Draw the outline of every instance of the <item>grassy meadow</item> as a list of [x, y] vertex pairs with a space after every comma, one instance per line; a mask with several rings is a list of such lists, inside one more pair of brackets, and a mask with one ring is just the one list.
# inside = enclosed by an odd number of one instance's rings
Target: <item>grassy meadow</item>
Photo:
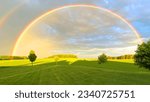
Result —
[[111, 60], [106, 63], [102, 64], [98, 64], [96, 60], [94, 59], [71, 59], [59, 60], [57, 64], [56, 63], [53, 59], [39, 59], [35, 62], [33, 68], [30, 62], [26, 59], [27, 60], [0, 60], [0, 85], [150, 85], [150, 71], [143, 68], [140, 68], [134, 64], [133, 60]]

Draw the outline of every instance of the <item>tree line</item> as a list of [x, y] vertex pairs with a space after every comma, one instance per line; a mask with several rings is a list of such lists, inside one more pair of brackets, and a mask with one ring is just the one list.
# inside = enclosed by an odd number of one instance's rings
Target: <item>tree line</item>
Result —
[[[107, 59], [134, 59], [135, 63], [136, 64], [140, 66], [141, 67], [142, 67], [146, 68], [150, 70], [150, 39], [148, 42], [144, 42], [140, 45], [138, 45], [138, 47], [136, 51], [135, 55], [131, 54], [119, 56], [118, 57], [114, 57], [108, 56], [104, 54], [98, 56], [98, 63], [101, 64], [107, 62]], [[32, 63], [33, 66], [33, 63], [36, 59], [37, 57], [34, 51], [32, 50], [31, 50], [28, 56], [29, 57], [21, 56], [0, 56], [0, 60], [16, 59], [29, 59]], [[72, 54], [57, 54], [59, 55], [55, 55], [48, 57], [51, 58], [57, 58], [55, 57], [60, 58], [77, 58], [77, 56]]]
[[117, 57], [107, 56], [108, 59], [134, 59], [134, 54], [125, 54], [127, 55], [115, 56]]
[[107, 62], [107, 59], [134, 59], [135, 64], [139, 66], [140, 67], [142, 67], [150, 70], [150, 40], [146, 42], [141, 43], [143, 44], [138, 45], [138, 46], [137, 50], [136, 50], [134, 55], [128, 54], [130, 55], [126, 55], [115, 57], [105, 56], [107, 55], [103, 54], [99, 56], [98, 55], [98, 60], [99, 64]]
[[62, 58], [78, 58], [76, 55], [72, 54], [56, 54], [58, 55], [53, 55], [47, 58], [57, 58], [55, 57]]
[[15, 60], [28, 59], [28, 57], [26, 56], [0, 56], [0, 60], [9, 60], [14, 59]]

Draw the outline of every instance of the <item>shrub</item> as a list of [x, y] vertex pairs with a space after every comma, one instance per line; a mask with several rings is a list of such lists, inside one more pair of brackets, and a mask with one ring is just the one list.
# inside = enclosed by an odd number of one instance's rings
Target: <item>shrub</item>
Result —
[[107, 62], [107, 56], [105, 54], [101, 54], [103, 55], [98, 56], [98, 63], [101, 64]]

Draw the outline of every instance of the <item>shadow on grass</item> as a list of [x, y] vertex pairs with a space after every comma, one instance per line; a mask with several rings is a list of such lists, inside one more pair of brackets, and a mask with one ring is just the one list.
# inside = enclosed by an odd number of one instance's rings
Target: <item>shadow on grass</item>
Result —
[[93, 66], [97, 65], [95, 66], [102, 66], [108, 64], [112, 64], [113, 65], [114, 63], [114, 67], [116, 65], [131, 65], [138, 66], [134, 63], [123, 62], [115, 61], [108, 61], [105, 63], [99, 64], [98, 61], [94, 60], [95, 61], [83, 60], [78, 60], [71, 64], [72, 65], [82, 65]]
[[38, 67], [42, 66], [40, 67], [45, 66], [49, 66], [62, 65], [69, 65], [69, 62], [65, 60], [61, 61], [58, 61], [56, 65], [56, 62], [50, 62], [39, 64], [42, 62], [35, 62], [33, 66], [32, 67], [32, 63], [31, 65], [30, 63], [16, 66], [0, 66], [0, 71], [1, 69], [12, 68], [21, 68], [19, 67], [24, 68], [33, 68]]
[[119, 64], [130, 65], [136, 65], [133, 63], [121, 62], [113, 61], [109, 61], [105, 63], [99, 64], [98, 61], [95, 60], [95, 61], [82, 60], [78, 60], [71, 64], [72, 65], [82, 65], [93, 66], [97, 65], [95, 66], [100, 66], [108, 64], [114, 64], [115, 65]]
[[[25, 66], [27, 65], [21, 66], [8, 66], [0, 67], [0, 73], [1, 71], [0, 78], [0, 84], [9, 84], [14, 85], [12, 84], [25, 85], [31, 85], [35, 84], [35, 85], [39, 84], [48, 85], [46, 84], [59, 85], [71, 85], [71, 84], [75, 85], [79, 84], [82, 85], [86, 85], [93, 84], [91, 85], [110, 84], [135, 84], [139, 83], [146, 84], [148, 83], [150, 74], [148, 73], [142, 73], [144, 74], [139, 73], [138, 67], [131, 63], [109, 61], [103, 64], [98, 64], [98, 62], [97, 61], [79, 60], [71, 64], [66, 60], [62, 60], [64, 61], [58, 61], [56, 65], [56, 62], [49, 62], [32, 66]], [[145, 79], [145, 81], [142, 80]], [[131, 73], [134, 72], [136, 73]]]
[[47, 62], [39, 64], [41, 63], [39, 62], [35, 62], [35, 65], [33, 66], [29, 64], [26, 64], [18, 66], [0, 66], [0, 70], [13, 69], [24, 69], [28, 68], [31, 69], [35, 68], [33, 69], [38, 68], [45, 68], [43, 67], [49, 68], [53, 66], [67, 66], [67, 65], [71, 67], [71, 66], [75, 66], [78, 67], [76, 66], [82, 67], [82, 65], [85, 69], [86, 67], [97, 68], [108, 69], [117, 70], [130, 71], [128, 70], [132, 71], [136, 71], [138, 68], [138, 71], [144, 71], [142, 70], [146, 71], [146, 69], [142, 68], [140, 68], [136, 65], [133, 63], [121, 62], [113, 61], [109, 61], [105, 63], [101, 64], [99, 64], [96, 60], [94, 61], [82, 60], [78, 60], [74, 62], [71, 64], [68, 62], [70, 61], [64, 60], [60, 61], [56, 62], [58, 63], [54, 62]]

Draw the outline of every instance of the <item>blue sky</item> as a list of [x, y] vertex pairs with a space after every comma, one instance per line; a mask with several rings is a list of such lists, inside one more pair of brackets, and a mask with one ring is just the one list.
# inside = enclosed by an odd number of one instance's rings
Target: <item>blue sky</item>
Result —
[[[137, 29], [137, 30], [141, 35], [145, 42], [146, 41], [150, 38], [150, 8], [149, 10], [150, 5], [150, 1], [148, 0], [60, 0], [10, 0], [0, 0], [0, 25], [1, 23], [0, 30], [0, 55], [10, 55], [11, 53], [17, 38], [21, 31], [24, 29], [27, 24], [40, 15], [49, 10], [62, 6], [70, 4], [87, 4], [100, 6], [104, 8], [108, 9], [122, 16], [132, 23], [131, 24]], [[109, 33], [108, 30], [112, 33], [116, 33], [109, 30], [109, 27], [106, 29], [103, 29], [106, 28], [106, 24], [104, 27], [100, 27], [102, 28], [105, 35], [103, 36], [97, 36], [96, 32], [92, 31], [95, 29], [89, 30], [85, 33], [89, 35], [90, 36], [79, 36], [79, 38], [76, 38], [76, 36], [71, 36], [70, 38], [66, 39], [68, 35], [66, 35], [63, 40], [65, 44], [67, 41], [73, 45], [76, 42], [80, 42], [83, 46], [88, 42], [93, 45], [92, 47], [90, 46], [86, 48], [93, 48], [89, 50], [97, 49], [97, 51], [101, 52], [105, 52], [106, 48], [113, 48], [115, 47], [121, 51], [125, 48], [121, 48], [120, 46], [125, 47], [134, 47], [129, 44], [125, 44], [129, 42], [129, 41], [125, 42], [121, 42], [122, 39], [131, 41], [135, 39], [127, 39], [129, 38], [133, 38], [133, 36], [129, 36], [129, 35], [125, 36], [125, 35], [120, 36], [123, 38], [116, 37], [117, 35], [115, 37], [111, 35], [106, 35]], [[125, 32], [130, 32], [128, 28], [123, 25], [119, 25], [119, 23], [113, 23], [117, 25], [116, 26], [110, 27], [112, 29], [116, 30], [116, 32], [127, 33]], [[96, 40], [105, 39], [110, 39], [110, 44], [105, 45], [107, 46], [93, 47], [93, 46], [97, 46], [97, 42]], [[65, 25], [64, 28], [61, 26], [56, 26], [56, 29], [51, 28], [47, 27], [51, 34], [51, 32], [57, 32], [60, 30], [66, 34]], [[89, 54], [81, 51], [85, 50], [87, 49], [79, 49], [74, 52], [79, 53]], [[58, 52], [62, 53], [62, 49], [59, 49], [59, 51], [53, 50], [53, 52]], [[53, 25], [59, 25], [61, 24], [55, 22]], [[87, 29], [89, 25], [91, 28], [92, 26], [87, 23]], [[92, 36], [89, 34], [93, 33], [96, 35]], [[120, 53], [116, 51], [117, 55], [122, 54]], [[108, 19], [115, 19], [113, 18], [109, 18], [108, 16]], [[71, 15], [76, 16], [75, 14], [71, 14]], [[51, 21], [48, 25], [52, 24]], [[119, 43], [125, 43], [120, 45], [119, 44]], [[95, 11], [96, 14], [99, 11]], [[6, 20], [3, 23], [2, 20]], [[74, 26], [76, 23], [78, 22], [74, 22]], [[60, 36], [58, 37], [62, 38], [64, 37]], [[66, 13], [71, 12], [70, 10]], [[114, 46], [115, 44], [117, 45], [118, 44], [118, 46]], [[79, 17], [74, 17], [75, 19]], [[102, 32], [97, 32], [102, 34]], [[131, 53], [127, 51], [126, 53]], [[113, 45], [111, 42], [114, 42]], [[94, 52], [89, 52], [92, 53], [96, 53]], [[104, 40], [100, 43], [104, 42]], [[70, 51], [70, 53], [72, 52], [74, 51]], [[44, 19], [43, 22], [45, 22]], [[40, 24], [39, 22], [39, 24], [38, 28]], [[82, 28], [82, 26], [79, 27]], [[91, 42], [89, 41], [92, 40]]]

